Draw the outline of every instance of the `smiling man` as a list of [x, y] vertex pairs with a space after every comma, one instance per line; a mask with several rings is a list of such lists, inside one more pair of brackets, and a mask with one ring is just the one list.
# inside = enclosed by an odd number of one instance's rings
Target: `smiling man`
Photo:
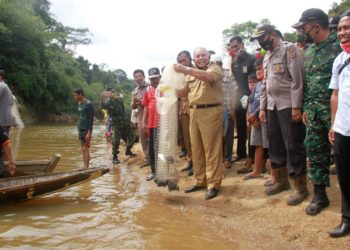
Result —
[[194, 192], [204, 188], [208, 188], [205, 198], [207, 200], [216, 197], [219, 191], [222, 179], [222, 153], [222, 123], [223, 109], [222, 105], [223, 99], [222, 88], [223, 72], [221, 68], [215, 64], [209, 64], [209, 54], [206, 48], [200, 47], [194, 50], [193, 56], [196, 68], [187, 67], [181, 64], [174, 65], [174, 69], [178, 72], [183, 73], [187, 75], [186, 82], [186, 86], [184, 92], [188, 93], [188, 97], [190, 110], [190, 130], [192, 150], [192, 156], [195, 180], [195, 184], [184, 191], [187, 193]]
[[342, 15], [338, 25], [338, 36], [343, 52], [337, 56], [334, 62], [331, 82], [329, 88], [333, 90], [333, 93], [331, 99], [331, 129], [329, 133], [329, 140], [334, 146], [336, 167], [338, 180], [342, 196], [341, 209], [342, 214], [341, 223], [334, 229], [328, 232], [331, 237], [341, 237], [350, 234], [350, 153], [350, 99], [350, 84], [349, 80], [350, 76], [350, 70], [349, 66], [350, 60], [350, 11], [347, 11]]

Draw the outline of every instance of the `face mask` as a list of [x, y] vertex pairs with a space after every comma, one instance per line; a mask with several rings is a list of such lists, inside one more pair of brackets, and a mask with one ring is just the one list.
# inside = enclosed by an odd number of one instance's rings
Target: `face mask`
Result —
[[344, 51], [348, 54], [350, 54], [350, 40], [349, 42], [343, 43], [340, 44], [341, 47], [343, 51]]
[[310, 33], [313, 29], [315, 26], [313, 26], [308, 32], [303, 35], [304, 39], [303, 40], [307, 43], [313, 43], [313, 39], [310, 34]]
[[273, 42], [273, 38], [272, 40], [267, 40], [259, 42], [259, 44], [263, 49], [267, 51], [268, 50], [272, 47]]
[[234, 50], [232, 49], [230, 49], [228, 53], [229, 53], [230, 57], [232, 57], [233, 59], [234, 55]]

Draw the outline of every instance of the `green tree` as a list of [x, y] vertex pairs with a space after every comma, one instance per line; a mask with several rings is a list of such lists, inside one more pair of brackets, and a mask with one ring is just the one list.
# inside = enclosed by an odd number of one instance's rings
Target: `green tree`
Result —
[[335, 2], [332, 4], [331, 8], [328, 12], [329, 16], [331, 16], [331, 17], [343, 14], [346, 10], [350, 9], [350, 0], [342, 0], [339, 4]]

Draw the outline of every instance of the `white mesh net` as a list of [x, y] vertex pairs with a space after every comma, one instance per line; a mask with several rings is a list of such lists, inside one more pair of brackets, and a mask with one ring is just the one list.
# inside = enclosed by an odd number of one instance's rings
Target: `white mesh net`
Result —
[[164, 69], [160, 83], [156, 90], [157, 108], [160, 118], [158, 130], [157, 140], [156, 165], [157, 172], [156, 177], [156, 183], [160, 186], [168, 186], [169, 191], [176, 190], [178, 189], [177, 180], [178, 180], [176, 168], [179, 164], [176, 155], [177, 136], [178, 116], [178, 103], [176, 93], [176, 89], [184, 88], [185, 80], [185, 75], [178, 73], [174, 70], [172, 65], [168, 65]]

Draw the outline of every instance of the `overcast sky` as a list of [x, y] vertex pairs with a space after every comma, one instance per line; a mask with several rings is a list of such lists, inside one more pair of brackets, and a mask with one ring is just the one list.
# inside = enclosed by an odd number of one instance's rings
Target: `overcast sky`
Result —
[[101, 64], [106, 63], [109, 69], [124, 69], [131, 79], [133, 70], [139, 68], [143, 69], [147, 76], [147, 70], [151, 67], [161, 67], [170, 63], [176, 62], [176, 56], [179, 51], [186, 49], [192, 53], [193, 49], [199, 46], [203, 46], [222, 55], [223, 40], [222, 35], [223, 30], [230, 27], [235, 23], [241, 23], [249, 20], [257, 22], [264, 18], [268, 18], [282, 33], [294, 31], [290, 26], [297, 22], [304, 10], [310, 8], [320, 8], [327, 13], [334, 1], [339, 4], [340, 0], [292, 0], [288, 1], [274, 0], [219, 0], [215, 1], [193, 0], [177, 0], [173, 1], [160, 0], [51, 0], [51, 11], [57, 19], [65, 25], [80, 28], [88, 28], [92, 34], [92, 44], [87, 46], [77, 46], [76, 51], [77, 55], [82, 55], [92, 63]]

